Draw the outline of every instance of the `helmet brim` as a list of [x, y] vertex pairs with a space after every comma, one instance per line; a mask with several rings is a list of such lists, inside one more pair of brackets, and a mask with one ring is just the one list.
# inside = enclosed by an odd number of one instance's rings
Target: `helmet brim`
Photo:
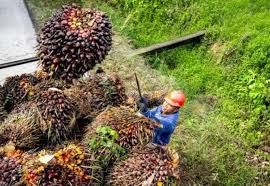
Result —
[[182, 107], [180, 105], [173, 102], [168, 98], [166, 97], [164, 98], [166, 102], [172, 106], [179, 108]]

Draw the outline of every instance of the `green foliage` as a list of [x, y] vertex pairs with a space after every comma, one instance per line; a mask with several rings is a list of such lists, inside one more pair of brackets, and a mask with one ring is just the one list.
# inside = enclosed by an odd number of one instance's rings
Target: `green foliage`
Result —
[[102, 127], [98, 127], [96, 130], [97, 136], [91, 139], [90, 138], [89, 145], [90, 149], [97, 153], [100, 156], [98, 157], [102, 164], [102, 165], [106, 166], [111, 163], [114, 160], [123, 158], [126, 152], [124, 148], [123, 148], [115, 142], [117, 140], [119, 136], [117, 132], [110, 127], [106, 126]]
[[[241, 185], [244, 183], [251, 186], [253, 181], [249, 178], [256, 177], [256, 171], [245, 163], [245, 155], [241, 148], [238, 147], [238, 139], [231, 135], [221, 123], [217, 124], [212, 121], [213, 116], [207, 117], [210, 122], [205, 122], [202, 127], [198, 118], [193, 118], [188, 121], [182, 129], [183, 131], [190, 131], [181, 138], [174, 138], [173, 143], [176, 149], [186, 157], [187, 166], [190, 167], [189, 173], [198, 184], [205, 185], [237, 185]], [[216, 127], [220, 127], [217, 133]], [[194, 124], [195, 122], [199, 124]], [[230, 141], [230, 143], [226, 142]]]

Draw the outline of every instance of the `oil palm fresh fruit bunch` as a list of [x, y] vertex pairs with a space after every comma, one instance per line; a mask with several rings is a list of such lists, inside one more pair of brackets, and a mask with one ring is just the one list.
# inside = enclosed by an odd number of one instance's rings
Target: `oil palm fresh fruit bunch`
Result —
[[5, 95], [6, 95], [4, 88], [0, 85], [0, 125], [1, 127], [1, 123], [7, 115], [7, 113], [4, 108]]
[[112, 38], [111, 23], [108, 17], [102, 12], [94, 10], [82, 8], [73, 4], [70, 6], [64, 6], [49, 20], [45, 23], [38, 37], [38, 55], [40, 59], [43, 70], [49, 74], [49, 76], [55, 79], [62, 79], [71, 83], [73, 79], [78, 78], [103, 60], [108, 52], [111, 48]]
[[34, 76], [38, 78], [38, 79], [45, 80], [50, 78], [48, 73], [43, 71], [43, 70], [39, 68], [34, 72]]
[[57, 161], [62, 167], [66, 167], [77, 175], [82, 179], [86, 181], [91, 181], [93, 177], [99, 180], [101, 175], [100, 173], [101, 167], [100, 169], [99, 163], [94, 157], [92, 153], [84, 145], [78, 144], [72, 144], [72, 143], [67, 145], [63, 148], [58, 150], [54, 155]]
[[44, 165], [41, 163], [42, 164], [38, 164], [32, 168], [29, 168], [26, 173], [25, 180], [26, 185], [33, 185], [31, 186], [41, 185], [47, 186], [54, 185], [61, 186], [70, 185], [76, 185], [72, 183], [77, 182], [74, 179], [74, 176], [76, 180], [76, 178], [75, 174], [66, 168], [62, 167], [59, 165]]
[[48, 73], [43, 71], [42, 69], [38, 69], [38, 70], [34, 72], [34, 75], [38, 78], [42, 80], [37, 84], [36, 84], [34, 89], [35, 89], [36, 93], [35, 91], [36, 95], [39, 92], [44, 91], [52, 87], [57, 88], [62, 90], [66, 88], [68, 88], [72, 85], [66, 83], [65, 81], [53, 79], [51, 78], [50, 77]]
[[64, 92], [75, 98], [79, 108], [80, 112], [83, 115], [93, 118], [95, 117], [109, 106], [119, 106], [125, 102], [127, 98], [123, 84], [119, 77], [116, 75], [107, 75], [104, 73], [97, 73], [90, 76], [87, 80], [80, 82], [76, 85], [69, 89]]
[[57, 151], [53, 154], [45, 153], [44, 152], [40, 154], [31, 162], [29, 162], [25, 169], [24, 178], [27, 185], [64, 185], [62, 186], [69, 185], [101, 185], [101, 169], [99, 166], [97, 161], [93, 159], [90, 152], [84, 147], [80, 145], [71, 144]]
[[4, 156], [5, 157], [0, 158], [0, 185], [3, 186], [15, 185], [15, 184], [20, 182], [22, 178], [23, 174], [23, 166], [18, 162], [16, 158]]
[[85, 142], [89, 141], [90, 138], [95, 135], [97, 128], [103, 126], [108, 126], [117, 132], [119, 136], [116, 141], [119, 145], [127, 150], [130, 150], [139, 145], [140, 146], [150, 142], [152, 138], [152, 135], [154, 128], [159, 126], [159, 124], [149, 119], [131, 112], [125, 108], [117, 107], [112, 107], [98, 115], [94, 121], [88, 126], [84, 139]]
[[29, 100], [35, 94], [34, 87], [34, 86], [42, 80], [39, 79], [31, 74], [21, 74], [23, 75], [18, 75], [6, 78], [5, 83], [4, 81], [3, 87], [5, 94], [4, 107], [7, 112], [13, 111], [12, 110], [12, 109], [23, 102], [25, 102]]
[[150, 92], [151, 93], [145, 95], [145, 97], [148, 101], [148, 105], [146, 105], [150, 108], [151, 108], [161, 105], [164, 101], [164, 99], [167, 93], [166, 91], [154, 91]]
[[[149, 108], [153, 108], [163, 104], [165, 96], [166, 96], [166, 91], [152, 91], [150, 92], [145, 93], [142, 95], [147, 101], [146, 106]], [[134, 112], [138, 111], [138, 107], [137, 102], [140, 98], [138, 93], [137, 91], [135, 92], [131, 92], [127, 95], [128, 97], [127, 102], [125, 104], [130, 110]]]
[[23, 153], [23, 152], [19, 150], [14, 150], [16, 151], [11, 151], [6, 153], [0, 157], [0, 185], [2, 186], [21, 185], [23, 184], [23, 167], [28, 160], [32, 158], [32, 155], [29, 153]]
[[35, 85], [35, 95], [40, 94], [38, 93], [46, 90], [47, 90], [52, 87], [62, 90], [67, 89], [65, 88], [69, 88], [72, 87], [64, 82], [65, 81], [50, 79], [44, 79], [43, 81]]
[[61, 144], [65, 140], [69, 138], [73, 130], [76, 126], [76, 121], [79, 115], [77, 111], [76, 103], [70, 98], [65, 95], [62, 90], [55, 88], [50, 88], [47, 90], [43, 91], [38, 94], [37, 99], [37, 108], [40, 114], [41, 118], [38, 124], [43, 133], [47, 136], [48, 143], [53, 145], [54, 144]]
[[163, 185], [167, 185], [172, 182], [173, 178], [178, 176], [178, 170], [179, 156], [175, 152], [172, 155], [170, 151], [158, 147], [154, 148], [149, 148], [144, 148], [139, 151], [135, 151], [130, 154], [129, 158], [123, 161], [116, 164], [112, 169], [107, 178], [108, 182], [108, 185], [115, 186], [121, 185], [132, 186], [136, 185], [137, 186], [149, 185], [150, 186]]
[[33, 149], [41, 146], [44, 142], [44, 137], [38, 125], [37, 125], [39, 121], [39, 115], [36, 108], [30, 107], [30, 109], [25, 109], [18, 113], [12, 113], [8, 115], [8, 116], [0, 127], [0, 145], [4, 146], [11, 143], [13, 144], [15, 148], [24, 149], [28, 150], [29, 149]]

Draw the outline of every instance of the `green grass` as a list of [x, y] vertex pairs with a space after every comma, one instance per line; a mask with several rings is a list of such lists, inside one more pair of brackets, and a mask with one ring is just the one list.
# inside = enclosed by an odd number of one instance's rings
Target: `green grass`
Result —
[[[183, 89], [187, 95], [188, 101], [181, 114], [180, 123], [175, 133], [171, 144], [183, 155], [183, 163], [188, 173], [183, 179], [184, 184], [219, 185], [266, 185], [270, 183], [269, 176], [270, 166], [264, 168], [257, 163], [251, 165], [246, 162], [246, 153], [259, 154], [264, 161], [270, 161], [270, 156], [252, 148], [264, 142], [270, 141], [270, 107], [270, 63], [269, 59], [270, 43], [270, 5], [268, 0], [230, 0], [226, 1], [220, 0], [154, 0], [150, 1], [136, 0], [110, 0], [100, 1], [80, 1], [85, 7], [95, 7], [106, 12], [110, 17], [114, 26], [114, 30], [131, 39], [133, 47], [142, 47], [176, 38], [200, 30], [206, 30], [207, 34], [201, 43], [188, 45], [153, 55], [144, 56], [149, 63], [163, 74], [176, 80], [175, 89]], [[35, 16], [35, 20], [40, 24], [61, 4], [70, 1], [48, 1], [28, 0]]]

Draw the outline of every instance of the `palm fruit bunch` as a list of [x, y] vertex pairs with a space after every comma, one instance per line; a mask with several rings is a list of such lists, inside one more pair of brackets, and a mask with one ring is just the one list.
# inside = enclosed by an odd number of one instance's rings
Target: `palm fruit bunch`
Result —
[[23, 167], [28, 160], [32, 158], [31, 154], [27, 153], [23, 153], [22, 151], [18, 150], [14, 151], [12, 151], [8, 152], [0, 157], [0, 185], [2, 186], [21, 185], [22, 185], [23, 181]]
[[70, 144], [63, 148], [57, 151], [54, 155], [60, 165], [69, 169], [73, 172], [83, 180], [87, 182], [94, 182], [96, 181], [92, 179], [93, 177], [98, 180], [101, 180], [100, 175], [101, 177], [101, 169], [99, 166], [99, 162], [95, 159], [90, 151], [84, 146], [80, 144]]
[[29, 100], [33, 96], [35, 92], [34, 90], [34, 86], [40, 82], [41, 80], [31, 74], [21, 74], [23, 75], [18, 75], [6, 78], [5, 82], [4, 83], [3, 88], [5, 92], [4, 105], [5, 110], [9, 112], [15, 107], [21, 103]]
[[43, 71], [43, 70], [39, 68], [34, 72], [34, 76], [38, 78], [39, 79], [46, 80], [47, 79], [48, 81], [49, 77], [49, 74], [48, 73]]
[[66, 88], [70, 88], [71, 86], [67, 84], [63, 81], [59, 80], [48, 79], [44, 79], [43, 81], [39, 83], [34, 87], [36, 91], [35, 94], [38, 95], [39, 93], [40, 92], [45, 91], [52, 87], [62, 90], [64, 90]]
[[0, 85], [0, 125], [1, 127], [1, 123], [7, 115], [7, 114], [4, 108], [5, 95], [5, 91], [3, 87]]
[[16, 158], [4, 156], [5, 157], [0, 158], [0, 185], [3, 186], [15, 185], [16, 183], [20, 182], [23, 175], [23, 166], [18, 162]]
[[111, 23], [108, 17], [105, 13], [99, 11], [88, 9], [84, 9], [74, 4], [69, 6], [64, 6], [48, 21], [44, 25], [38, 37], [38, 55], [40, 59], [43, 70], [49, 74], [49, 76], [55, 79], [61, 79], [71, 83], [73, 79], [79, 78], [87, 71], [93, 68], [96, 64], [100, 63], [111, 48], [112, 40], [112, 29]]
[[[147, 101], [146, 106], [149, 108], [153, 108], [163, 104], [165, 96], [166, 96], [166, 91], [151, 91], [153, 92], [149, 92], [142, 95]], [[128, 94], [128, 99], [125, 105], [125, 106], [129, 107], [131, 111], [136, 112], [138, 109], [137, 101], [140, 99], [138, 92], [132, 92]]]
[[8, 144], [12, 143], [15, 148], [23, 149], [27, 149], [25, 150], [36, 148], [42, 146], [43, 142], [43, 137], [44, 139], [42, 132], [38, 126], [37, 124], [39, 119], [39, 115], [38, 114], [37, 109], [33, 108], [22, 110], [21, 108], [22, 111], [18, 113], [13, 113], [8, 116], [0, 127], [0, 145], [4, 146]]
[[38, 124], [43, 133], [47, 136], [48, 144], [52, 145], [55, 144], [61, 144], [61, 142], [69, 138], [73, 130], [76, 126], [76, 121], [78, 116], [78, 112], [76, 107], [76, 103], [70, 98], [65, 95], [62, 90], [55, 88], [48, 88], [50, 89], [40, 92], [37, 98], [37, 107], [40, 114], [41, 118]]
[[161, 105], [164, 101], [164, 99], [167, 93], [167, 91], [153, 91], [148, 94], [144, 94], [146, 95], [144, 96], [148, 101], [147, 105], [150, 109], [151, 108]]
[[137, 115], [131, 112], [125, 108], [117, 107], [112, 107], [98, 115], [94, 121], [88, 127], [84, 139], [85, 142], [88, 142], [91, 137], [95, 135], [97, 128], [101, 126], [109, 126], [118, 133], [119, 137], [116, 141], [120, 146], [128, 150], [132, 149], [139, 145], [139, 146], [144, 144], [149, 143], [152, 138], [153, 131], [155, 127], [159, 127], [160, 125], [152, 120], [148, 119], [148, 118]]
[[26, 167], [24, 175], [25, 183], [28, 185], [45, 185], [43, 186], [58, 185], [64, 186], [67, 185], [80, 185], [84, 186], [89, 185], [100, 185], [102, 176], [100, 167], [97, 161], [93, 159], [90, 152], [82, 145], [70, 144], [57, 151], [51, 155], [45, 152], [41, 152], [33, 161], [28, 163]]
[[145, 147], [144, 149], [140, 149], [140, 151], [136, 151], [132, 152], [128, 159], [118, 163], [112, 168], [107, 179], [108, 181], [108, 185], [115, 186], [123, 185], [128, 186], [141, 186], [146, 185], [151, 186], [162, 185], [166, 185], [174, 180], [173, 178], [178, 178], [178, 171], [179, 157], [177, 153], [167, 150], [163, 149], [159, 147], [152, 148]]
[[125, 102], [127, 98], [125, 93], [125, 89], [121, 80], [117, 75], [107, 75], [104, 73], [97, 73], [90, 76], [87, 80], [80, 82], [74, 86], [70, 89], [65, 91], [68, 95], [70, 95], [75, 98], [79, 108], [81, 114], [92, 118], [96, 117], [100, 113], [105, 110], [109, 106], [119, 106]]

